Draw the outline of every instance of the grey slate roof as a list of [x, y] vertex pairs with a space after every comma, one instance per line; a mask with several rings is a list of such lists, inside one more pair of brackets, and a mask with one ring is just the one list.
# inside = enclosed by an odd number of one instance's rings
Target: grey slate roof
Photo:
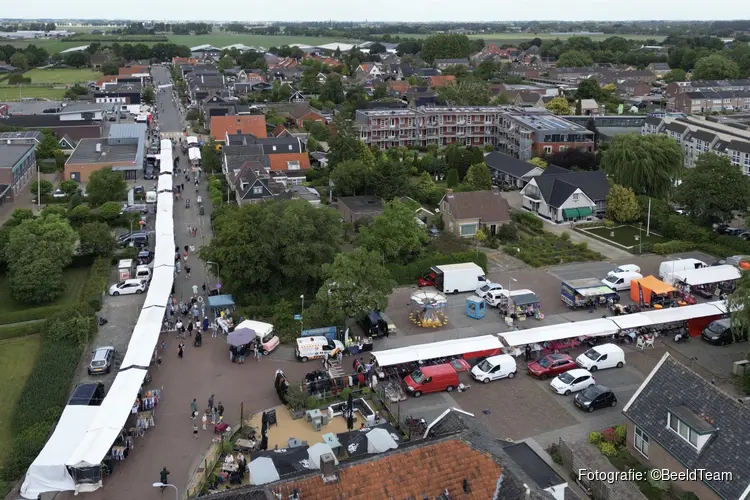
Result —
[[731, 140], [727, 146], [726, 149], [738, 151], [744, 153], [750, 154], [750, 142], [746, 141], [736, 140]]
[[684, 133], [688, 128], [684, 125], [674, 122], [670, 123], [668, 123], [664, 125], [664, 129], [679, 133], [680, 134]]
[[699, 130], [692, 132], [692, 137], [698, 140], [701, 140], [706, 142], [711, 143], [717, 138], [715, 134], [702, 130]]
[[0, 168], [14, 168], [18, 163], [29, 151], [35, 147], [34, 145], [26, 144], [13, 144], [9, 145], [5, 144], [0, 144]]
[[[750, 440], [747, 429], [747, 423], [750, 419], [750, 408], [731, 397], [666, 353], [631, 401], [626, 405], [623, 414], [648, 435], [650, 440], [665, 449], [687, 469], [705, 469], [715, 472], [732, 472], [733, 481], [703, 481], [722, 498], [740, 498], [750, 483], [750, 461], [748, 451]], [[668, 427], [667, 422], [668, 410], [686, 419], [703, 422], [697, 431], [710, 431], [709, 426], [716, 430], [700, 452]]]
[[511, 176], [515, 178], [521, 178], [537, 167], [535, 165], [515, 158], [509, 155], [498, 152], [492, 152], [485, 156], [485, 164], [491, 169]]
[[661, 124], [662, 120], [661, 118], [653, 116], [647, 116], [645, 120], [645, 123], [650, 125], [657, 126]]
[[[65, 164], [73, 165], [80, 164], [103, 163], [124, 163], [131, 162], [133, 169], [142, 168], [142, 165], [137, 165], [138, 152], [139, 148], [138, 144], [108, 144], [106, 138], [97, 138], [95, 139], [81, 139], [76, 148]], [[101, 151], [97, 153], [96, 148], [96, 144], [101, 144]]]
[[603, 171], [573, 172], [551, 165], [539, 176], [535, 178], [536, 183], [547, 204], [553, 207], [559, 207], [579, 188], [594, 202], [605, 201], [609, 192], [610, 186]]
[[303, 153], [303, 148], [301, 142], [298, 138], [294, 137], [266, 138], [257, 138], [250, 134], [246, 135], [229, 135], [229, 145], [247, 146], [256, 145], [261, 147], [264, 154], [297, 153]]

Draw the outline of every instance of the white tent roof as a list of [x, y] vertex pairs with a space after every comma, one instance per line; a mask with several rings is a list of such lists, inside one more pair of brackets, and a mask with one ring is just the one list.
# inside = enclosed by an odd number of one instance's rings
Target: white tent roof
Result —
[[199, 148], [195, 147], [191, 147], [188, 151], [189, 160], [200, 160], [201, 158], [201, 153]]
[[372, 352], [372, 354], [377, 360], [379, 366], [384, 367], [403, 363], [458, 355], [468, 353], [503, 348], [502, 344], [498, 338], [492, 335], [486, 335], [472, 338], [456, 339], [426, 344]]
[[186, 139], [187, 144], [198, 144], [198, 140], [197, 136], [188, 136]]
[[249, 463], [249, 470], [250, 482], [254, 485], [260, 485], [274, 482], [279, 480], [280, 477], [272, 459], [268, 457], [259, 457]]
[[[144, 308], [141, 313], [128, 345], [127, 350], [121, 365], [121, 369], [136, 367], [147, 368], [150, 364], [155, 347], [158, 340], [165, 311], [163, 307], [152, 307], [148, 308]], [[152, 279], [152, 283], [156, 282], [157, 278]], [[154, 286], [160, 286], [157, 282]], [[153, 292], [149, 291], [149, 297]], [[162, 268], [169, 271], [167, 268]]]
[[157, 192], [161, 192], [165, 191], [172, 192], [173, 188], [173, 180], [172, 175], [159, 175], [157, 187]]
[[618, 328], [612, 321], [602, 318], [592, 320], [579, 322], [570, 322], [536, 328], [525, 330], [521, 330], [500, 334], [509, 346], [513, 347], [522, 345], [539, 343], [552, 341], [575, 337], [591, 337], [607, 335], [611, 335], [618, 332]]
[[320, 457], [328, 452], [334, 456], [335, 464], [338, 465], [338, 460], [335, 456], [332, 449], [328, 444], [320, 442], [313, 445], [308, 448], [308, 456], [312, 466], [316, 469], [320, 469]]
[[648, 312], [640, 312], [642, 313], [637, 313], [618, 316], [610, 317], [609, 319], [616, 324], [622, 330], [649, 326], [655, 324], [648, 315]]
[[640, 314], [647, 314], [650, 320], [655, 324], [663, 324], [689, 320], [689, 319], [700, 318], [724, 314], [726, 311], [711, 303], [703, 303], [680, 307], [674, 307], [650, 311]]
[[371, 454], [383, 453], [390, 450], [398, 448], [398, 444], [386, 429], [382, 428], [375, 428], [367, 433], [366, 435], [368, 446], [367, 452]]
[[81, 467], [89, 467], [98, 466], [108, 453], [116, 438], [123, 428], [130, 413], [147, 371], [139, 368], [119, 372], [99, 410], [76, 449], [66, 461], [66, 466]]
[[67, 491], [75, 489], [74, 481], [68, 472], [65, 463], [78, 446], [88, 427], [98, 413], [100, 406], [87, 406], [71, 405], [66, 406], [58, 422], [54, 432], [43, 449], [28, 469], [21, 490], [23, 498], [35, 500], [42, 493], [50, 491]]
[[676, 272], [672, 275], [675, 281], [680, 281], [692, 286], [716, 283], [727, 281], [736, 280], [740, 278], [741, 274], [739, 269], [731, 265], [723, 265], [719, 266], [714, 266], [696, 269], [690, 269]]

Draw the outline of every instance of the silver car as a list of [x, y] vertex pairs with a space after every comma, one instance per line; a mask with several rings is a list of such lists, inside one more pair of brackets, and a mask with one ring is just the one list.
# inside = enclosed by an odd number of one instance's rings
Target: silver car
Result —
[[88, 373], [89, 375], [110, 373], [116, 356], [116, 351], [114, 347], [110, 346], [98, 347], [93, 353], [91, 360], [88, 367]]

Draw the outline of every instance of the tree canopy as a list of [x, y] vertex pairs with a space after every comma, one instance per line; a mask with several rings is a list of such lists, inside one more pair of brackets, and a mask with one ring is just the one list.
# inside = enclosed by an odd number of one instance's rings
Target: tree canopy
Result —
[[744, 174], [739, 166], [733, 165], [728, 157], [718, 155], [714, 153], [702, 153], [696, 161], [694, 168], [686, 170], [682, 177], [682, 182], [677, 189], [675, 199], [686, 208], [691, 217], [706, 225], [716, 222], [725, 222], [733, 219], [733, 211], [746, 209], [750, 204], [750, 179]]
[[471, 40], [465, 35], [453, 34], [438, 34], [426, 38], [422, 44], [421, 53], [422, 60], [432, 63], [437, 59], [451, 59], [468, 58], [474, 47]]
[[97, 206], [110, 201], [121, 201], [127, 198], [127, 185], [122, 173], [113, 170], [112, 167], [106, 167], [92, 173], [89, 177], [89, 181], [86, 188], [89, 202], [93, 205]]
[[738, 64], [731, 60], [719, 54], [714, 54], [698, 59], [695, 63], [692, 74], [692, 78], [696, 80], [712, 80], [735, 79], [739, 77], [740, 71]]
[[477, 163], [469, 167], [467, 173], [461, 186], [461, 191], [473, 191], [492, 190], [492, 177], [489, 169], [485, 163]]
[[632, 189], [635, 193], [664, 199], [668, 198], [672, 191], [675, 182], [679, 180], [684, 170], [683, 163], [683, 153], [679, 144], [668, 136], [660, 135], [621, 134], [615, 137], [610, 143], [601, 160], [601, 168], [618, 184]]
[[593, 64], [593, 59], [588, 53], [580, 50], [570, 50], [561, 54], [556, 62], [556, 67], [564, 68], [567, 67], [587, 67]]
[[481, 106], [488, 105], [492, 97], [491, 92], [487, 83], [475, 78], [465, 78], [437, 89], [440, 101], [448, 105], [469, 106]]
[[569, 104], [566, 98], [562, 96], [551, 99], [546, 105], [545, 104], [546, 109], [556, 115], [571, 115], [571, 109]]
[[375, 218], [372, 224], [362, 227], [358, 240], [359, 244], [368, 250], [377, 252], [386, 263], [405, 263], [409, 262], [422, 251], [427, 242], [427, 235], [425, 230], [419, 226], [415, 218], [414, 209], [398, 200], [394, 200], [385, 204], [382, 215]]
[[350, 196], [371, 194], [373, 190], [375, 175], [374, 168], [359, 160], [352, 161], [345, 161], [336, 165], [331, 172], [330, 179], [333, 184], [334, 193], [338, 196]]
[[611, 187], [606, 200], [606, 215], [608, 219], [620, 223], [627, 223], [632, 222], [638, 219], [640, 214], [640, 210], [638, 202], [632, 189], [615, 184]]
[[584, 79], [579, 82], [576, 94], [576, 99], [600, 99], [602, 92], [599, 83], [596, 79]]

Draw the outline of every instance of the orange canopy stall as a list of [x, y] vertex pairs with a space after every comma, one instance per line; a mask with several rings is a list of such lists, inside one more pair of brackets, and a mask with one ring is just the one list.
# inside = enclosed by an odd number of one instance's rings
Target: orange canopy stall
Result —
[[652, 275], [651, 275], [639, 280], [631, 280], [630, 297], [634, 302], [649, 305], [654, 295], [658, 296], [662, 295], [666, 296], [676, 291], [676, 289], [669, 285], [661, 281]]

